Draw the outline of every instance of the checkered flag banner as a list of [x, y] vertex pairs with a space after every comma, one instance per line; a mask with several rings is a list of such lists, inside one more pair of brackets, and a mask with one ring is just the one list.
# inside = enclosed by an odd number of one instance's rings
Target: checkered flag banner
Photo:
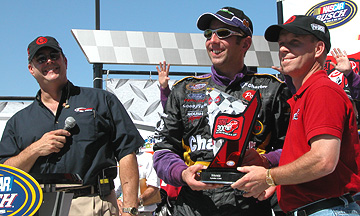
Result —
[[[205, 47], [205, 37], [199, 33], [180, 33], [158, 32], [119, 31], [101, 30], [88, 30], [72, 29], [71, 32], [85, 55], [89, 63], [118, 64], [147, 65], [155, 65], [165, 60], [172, 65], [183, 66], [211, 66], [211, 62], [207, 54]], [[261, 67], [266, 68], [279, 65], [278, 54], [278, 47], [277, 43], [267, 42], [263, 36], [253, 36], [253, 42], [245, 57], [245, 64], [248, 66]]]

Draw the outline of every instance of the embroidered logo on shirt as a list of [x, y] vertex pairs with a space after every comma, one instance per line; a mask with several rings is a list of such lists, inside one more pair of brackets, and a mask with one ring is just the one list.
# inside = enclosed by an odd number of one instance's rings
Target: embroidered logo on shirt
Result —
[[245, 100], [250, 101], [253, 97], [256, 91], [254, 90], [249, 90], [245, 92], [244, 92], [242, 96]]
[[293, 120], [298, 120], [300, 109], [299, 109], [294, 113], [293, 118]]
[[258, 120], [256, 120], [252, 133], [255, 135], [258, 135], [262, 133], [263, 131], [263, 127], [264, 129], [263, 123]]
[[186, 89], [190, 90], [191, 91], [199, 91], [204, 90], [208, 83], [206, 82], [202, 82], [198, 83], [190, 83], [186, 85]]
[[192, 94], [188, 94], [188, 97], [195, 100], [201, 100], [205, 99], [205, 95], [206, 96], [204, 93], [190, 93]]
[[80, 108], [75, 108], [74, 111], [77, 112], [89, 112], [93, 111], [93, 108], [89, 108], [79, 107]]

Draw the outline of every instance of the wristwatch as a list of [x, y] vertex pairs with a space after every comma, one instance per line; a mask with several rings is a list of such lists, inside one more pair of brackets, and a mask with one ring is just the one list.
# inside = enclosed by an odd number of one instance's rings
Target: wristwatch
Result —
[[273, 178], [272, 177], [270, 171], [272, 169], [267, 169], [266, 176], [266, 183], [270, 186], [276, 186], [276, 185]]
[[129, 213], [131, 215], [135, 216], [139, 214], [138, 209], [134, 207], [129, 207], [125, 208], [122, 208], [122, 212], [125, 213]]

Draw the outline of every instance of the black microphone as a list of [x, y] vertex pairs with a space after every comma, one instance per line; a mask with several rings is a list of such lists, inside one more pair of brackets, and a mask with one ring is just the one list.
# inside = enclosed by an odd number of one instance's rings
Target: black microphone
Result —
[[65, 125], [63, 129], [68, 131], [72, 129], [76, 124], [76, 120], [71, 116], [67, 117], [65, 121]]

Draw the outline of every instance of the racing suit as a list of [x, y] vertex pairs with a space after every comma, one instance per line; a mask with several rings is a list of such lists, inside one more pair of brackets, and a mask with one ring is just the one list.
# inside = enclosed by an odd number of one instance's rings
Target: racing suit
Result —
[[[181, 172], [189, 166], [197, 163], [208, 164], [214, 158], [213, 143], [211, 136], [211, 128], [213, 123], [209, 119], [208, 107], [209, 99], [206, 92], [210, 89], [215, 89], [224, 94], [219, 96], [219, 101], [223, 100], [224, 95], [229, 95], [239, 100], [246, 106], [257, 89], [260, 93], [261, 101], [261, 108], [256, 121], [249, 144], [249, 148], [256, 148], [259, 153], [265, 153], [282, 148], [289, 120], [289, 107], [286, 101], [290, 98], [291, 94], [286, 85], [273, 76], [266, 74], [256, 74], [247, 70], [245, 66], [242, 72], [237, 74], [233, 80], [220, 76], [212, 66], [212, 73], [198, 77], [187, 77], [174, 84], [158, 128], [159, 136], [154, 148], [154, 167], [159, 177], [169, 184], [176, 186], [183, 186], [175, 205], [174, 215], [272, 215], [269, 200], [260, 202], [253, 198], [244, 198], [241, 191], [235, 190], [228, 186], [214, 190], [192, 191], [181, 178]], [[273, 162], [268, 158], [272, 166], [278, 166]], [[221, 102], [232, 103], [225, 100]]]

